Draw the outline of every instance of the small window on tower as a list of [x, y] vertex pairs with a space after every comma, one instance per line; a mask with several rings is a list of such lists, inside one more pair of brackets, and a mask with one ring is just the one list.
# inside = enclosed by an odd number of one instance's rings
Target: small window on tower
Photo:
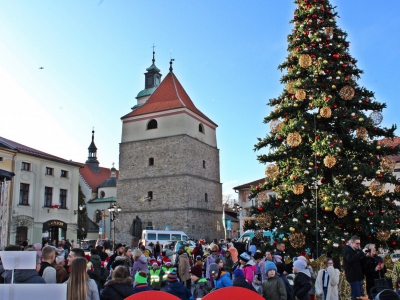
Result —
[[204, 128], [203, 124], [200, 123], [199, 126], [199, 132], [204, 133], [206, 132], [204, 132]]
[[154, 119], [152, 119], [152, 121], [151, 119], [147, 125], [147, 128], [148, 130], [153, 129], [157, 129], [158, 127], [157, 121]]
[[149, 159], [149, 166], [153, 166], [154, 164], [154, 158], [152, 157], [150, 158]]
[[205, 170], [206, 167], [206, 163], [204, 159], [203, 161], [203, 167]]
[[153, 198], [153, 192], [152, 191], [148, 191], [147, 198], [148, 196], [148, 201], [151, 201]]
[[208, 202], [208, 195], [209, 194], [205, 193], [205, 202]]

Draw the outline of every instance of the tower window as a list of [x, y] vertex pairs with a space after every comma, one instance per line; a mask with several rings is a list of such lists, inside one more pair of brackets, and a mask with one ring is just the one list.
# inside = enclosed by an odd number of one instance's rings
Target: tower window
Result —
[[203, 161], [203, 167], [205, 170], [206, 167], [206, 163], [204, 159]]
[[3, 157], [0, 157], [0, 162], [3, 162]]
[[157, 121], [154, 119], [152, 119], [152, 121], [151, 119], [147, 125], [147, 128], [148, 130], [153, 129], [157, 129], [158, 127]]
[[100, 198], [104, 198], [105, 197], [105, 193], [106, 192], [102, 191], [100, 193]]
[[153, 198], [153, 192], [152, 191], [148, 191], [147, 196], [149, 201], [151, 201]]
[[154, 164], [154, 158], [152, 157], [150, 158], [149, 159], [149, 166], [153, 166]]
[[199, 132], [204, 133], [205, 133], [203, 124], [200, 123], [199, 126]]
[[208, 202], [208, 195], [209, 194], [205, 193], [205, 202]]

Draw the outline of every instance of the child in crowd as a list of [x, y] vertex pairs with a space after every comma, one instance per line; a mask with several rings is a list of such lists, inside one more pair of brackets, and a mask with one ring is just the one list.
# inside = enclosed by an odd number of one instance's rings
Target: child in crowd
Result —
[[265, 264], [265, 269], [267, 272], [267, 277], [266, 279], [263, 283], [263, 295], [265, 299], [272, 300], [287, 300], [286, 288], [284, 283], [282, 279], [278, 276], [277, 275], [277, 269], [276, 265], [272, 262], [268, 260]]
[[178, 281], [177, 274], [176, 272], [171, 272], [167, 277], [167, 292], [177, 297], [182, 300], [188, 300], [191, 298], [192, 294], [190, 290], [181, 282]]
[[149, 272], [150, 282], [150, 286], [151, 286], [153, 290], [160, 290], [161, 288], [162, 277], [163, 273], [162, 274], [162, 269], [159, 268], [159, 264], [157, 261], [153, 260], [152, 263], [152, 270], [151, 268]]
[[191, 280], [192, 280], [194, 284], [193, 298], [194, 300], [198, 299], [201, 299], [206, 295], [212, 290], [212, 287], [210, 281], [205, 278], [202, 277], [202, 266], [200, 265], [196, 265], [191, 268]]
[[301, 259], [297, 259], [297, 260], [293, 262], [293, 272], [295, 276], [293, 287], [293, 298], [297, 297], [297, 299], [302, 300], [306, 300], [310, 299], [309, 292], [312, 288], [311, 279], [309, 274], [309, 270], [307, 268], [307, 262]]
[[135, 277], [134, 288], [134, 292], [135, 294], [141, 292], [152, 290], [152, 289], [148, 284], [148, 280], [147, 275], [144, 271], [140, 271], [136, 273]]

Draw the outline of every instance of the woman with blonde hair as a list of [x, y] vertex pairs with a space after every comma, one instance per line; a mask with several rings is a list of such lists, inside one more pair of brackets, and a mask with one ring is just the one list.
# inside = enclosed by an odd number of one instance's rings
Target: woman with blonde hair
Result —
[[211, 275], [209, 269], [210, 264], [214, 263], [217, 258], [218, 258], [222, 260], [223, 256], [218, 252], [219, 250], [219, 246], [215, 244], [212, 244], [210, 247], [210, 255], [207, 257], [206, 262], [206, 278], [208, 278], [211, 282], [213, 288], [214, 286], [214, 279]]
[[71, 266], [71, 270], [69, 278], [67, 282], [67, 300], [100, 300], [98, 290], [96, 283], [93, 279], [90, 279], [87, 273], [87, 264], [86, 259], [81, 257], [77, 257], [72, 261]]
[[147, 275], [149, 272], [147, 259], [145, 256], [139, 249], [135, 249], [133, 252], [133, 262], [134, 260], [133, 269], [134, 274], [135, 274], [140, 271], [142, 271], [146, 273]]

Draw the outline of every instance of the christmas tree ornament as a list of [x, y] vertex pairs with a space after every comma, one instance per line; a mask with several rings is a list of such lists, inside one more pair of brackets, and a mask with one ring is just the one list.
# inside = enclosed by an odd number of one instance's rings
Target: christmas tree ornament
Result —
[[400, 193], [400, 185], [396, 185], [394, 189], [395, 194], [396, 193]]
[[306, 91], [304, 89], [301, 89], [297, 90], [295, 94], [296, 98], [297, 99], [301, 101], [303, 101], [306, 97]]
[[332, 110], [328, 107], [324, 107], [320, 109], [320, 115], [325, 118], [330, 118], [332, 114]]
[[287, 90], [290, 94], [294, 94], [295, 92], [294, 87], [294, 83], [296, 82], [292, 81], [290, 81], [286, 84], [286, 88]]
[[392, 173], [394, 171], [396, 164], [396, 162], [390, 158], [388, 157], [384, 157], [381, 162], [380, 164], [383, 172]]
[[334, 213], [339, 217], [337, 218], [342, 218], [346, 216], [348, 213], [347, 209], [343, 207], [336, 207], [334, 211]]
[[[340, 89], [339, 93], [342, 99], [346, 100], [350, 100], [353, 99], [354, 95], [355, 95], [355, 91], [351, 86], [347, 85]], [[339, 70], [338, 72], [340, 72]]]
[[380, 197], [380, 196], [384, 195], [385, 191], [385, 184], [377, 180], [373, 180], [370, 184], [369, 189], [372, 195], [376, 197]]
[[269, 164], [265, 169], [265, 174], [268, 179], [275, 179], [279, 174], [279, 168], [274, 164]]
[[[333, 35], [333, 28], [331, 27], [325, 27], [325, 33], [328, 35]], [[336, 55], [338, 55], [337, 53]]]
[[255, 231], [254, 232], [254, 236], [258, 239], [262, 239], [263, 237], [263, 230], [257, 230]]
[[300, 183], [298, 183], [293, 186], [293, 190], [294, 194], [299, 195], [304, 193], [304, 185]]
[[329, 168], [333, 168], [331, 167], [335, 166], [336, 162], [336, 158], [334, 156], [330, 155], [329, 155], [324, 158], [324, 165]]
[[366, 137], [368, 133], [367, 129], [363, 127], [358, 127], [356, 130], [356, 135], [357, 137], [362, 139]]
[[274, 133], [278, 133], [279, 132], [278, 129], [278, 125], [282, 123], [279, 119], [274, 119], [276, 120], [271, 121], [270, 126], [270, 131]]
[[287, 137], [287, 142], [289, 146], [296, 147], [300, 145], [302, 141], [302, 138], [299, 132], [295, 131], [296, 132], [289, 133]]
[[373, 111], [370, 115], [369, 117], [375, 126], [379, 125], [382, 121], [383, 119], [383, 115], [378, 111]]
[[263, 211], [263, 207], [262, 206], [258, 206], [258, 211], [262, 212]]
[[[360, 220], [359, 218], [355, 218], [354, 220], [357, 224]], [[357, 228], [356, 226], [356, 230], [359, 230]]]
[[307, 68], [311, 66], [312, 62], [312, 57], [311, 59], [310, 55], [306, 54], [302, 54], [299, 59], [299, 63], [302, 68]]
[[289, 241], [292, 247], [297, 248], [302, 248], [304, 246], [305, 242], [305, 238], [306, 238], [303, 233], [292, 233], [289, 238]]
[[295, 233], [295, 228], [294, 227], [290, 227], [289, 230], [289, 231], [293, 233], [294, 231]]

